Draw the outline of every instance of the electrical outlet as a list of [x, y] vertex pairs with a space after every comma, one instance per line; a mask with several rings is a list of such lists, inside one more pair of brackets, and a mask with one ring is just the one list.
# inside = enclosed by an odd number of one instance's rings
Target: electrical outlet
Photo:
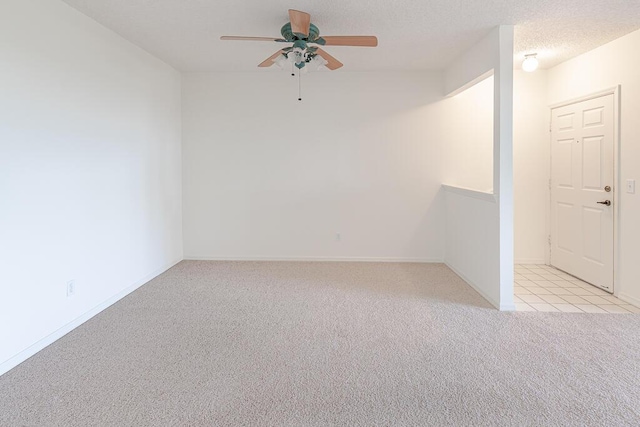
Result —
[[67, 297], [70, 297], [74, 295], [76, 290], [76, 285], [74, 280], [70, 280], [72, 281], [67, 282], [67, 286], [66, 290], [67, 294]]
[[632, 194], [636, 193], [635, 192], [635, 180], [631, 179], [628, 179], [627, 182], [627, 193]]
[[335, 237], [336, 239], [336, 241], [341, 241], [341, 233], [337, 232]]

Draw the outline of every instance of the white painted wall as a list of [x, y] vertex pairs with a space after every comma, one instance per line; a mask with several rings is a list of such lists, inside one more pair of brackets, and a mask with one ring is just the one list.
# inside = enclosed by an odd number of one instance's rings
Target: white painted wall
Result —
[[[445, 262], [489, 301], [502, 310], [513, 310], [513, 264], [514, 260], [513, 199], [513, 26], [499, 26], [459, 58], [446, 70], [444, 80], [447, 93], [456, 94], [471, 87], [484, 79], [493, 69], [493, 142], [492, 146], [493, 164], [492, 173], [493, 193], [488, 193], [446, 185], [446, 240]], [[456, 140], [456, 134], [445, 134], [443, 141], [448, 145], [467, 144]], [[463, 127], [468, 118], [455, 116], [446, 120], [458, 120]]]
[[448, 97], [464, 91], [493, 74], [496, 66], [499, 60], [499, 50], [496, 48], [499, 42], [499, 26], [492, 30], [482, 39], [452, 62], [446, 69], [444, 75], [444, 80], [445, 92]]
[[547, 97], [547, 70], [538, 70], [533, 73], [514, 71], [514, 184], [515, 262], [519, 264], [543, 264], [548, 261], [547, 224], [549, 213], [549, 193], [548, 184], [550, 161], [549, 111]]
[[493, 193], [493, 147], [494, 79], [492, 75], [454, 96], [445, 99], [441, 102], [444, 109], [444, 120], [442, 124], [445, 128], [445, 167], [443, 173], [443, 182], [450, 185], [489, 193]]
[[[617, 249], [619, 258], [615, 292], [623, 299], [640, 306], [640, 227], [640, 139], [640, 71], [640, 30], [630, 34], [557, 66], [549, 71], [549, 103], [553, 104], [572, 99], [621, 85], [621, 106], [620, 165], [619, 173], [622, 183], [617, 189], [619, 213], [619, 245]], [[625, 181], [630, 179], [636, 180], [637, 189], [635, 194], [627, 194]]]
[[446, 226], [446, 240], [445, 257], [447, 265], [496, 307], [500, 307], [500, 282], [499, 237], [498, 206], [496, 197], [492, 194], [445, 186]]
[[[58, 0], [3, 0], [0, 4], [0, 232], [0, 374], [65, 333], [106, 305], [170, 266], [182, 257], [181, 226], [180, 75], [173, 69]], [[69, 299], [66, 295], [66, 282], [75, 278], [76, 294]]]
[[[286, 73], [268, 70], [262, 73], [229, 73], [185, 74], [183, 82], [184, 257], [206, 259], [350, 259], [441, 261], [443, 257], [443, 204], [440, 192], [442, 169], [442, 107], [436, 102], [442, 99], [442, 76], [438, 73], [413, 72], [397, 73], [316, 73], [303, 76], [303, 101], [297, 101], [297, 80]], [[341, 233], [341, 241], [336, 241], [336, 233]]]

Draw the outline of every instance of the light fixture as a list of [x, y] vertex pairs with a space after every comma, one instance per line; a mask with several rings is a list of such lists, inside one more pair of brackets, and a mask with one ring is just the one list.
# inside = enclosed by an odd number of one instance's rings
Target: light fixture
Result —
[[284, 70], [290, 71], [294, 77], [296, 68], [298, 72], [298, 100], [302, 101], [301, 94], [301, 85], [300, 76], [309, 72], [316, 71], [328, 64], [328, 61], [316, 53], [317, 48], [308, 46], [304, 40], [296, 40], [292, 48], [286, 48], [282, 50], [282, 54], [275, 57], [272, 61], [280, 68]]
[[290, 58], [297, 68], [301, 68], [304, 67], [305, 63], [305, 50], [301, 48], [297, 47], [293, 47], [295, 48], [288, 54], [289, 59]]
[[316, 71], [327, 64], [328, 63], [325, 59], [318, 55], [313, 55], [311, 59], [307, 62], [307, 65], [301, 70], [304, 72], [309, 72]]
[[289, 60], [286, 54], [281, 54], [276, 57], [273, 61], [278, 67], [285, 70], [289, 70], [291, 65], [290, 64]]
[[535, 71], [538, 67], [539, 63], [537, 57], [537, 53], [534, 53], [530, 54], [526, 54], [524, 60], [522, 64], [522, 69], [526, 72], [531, 72]]

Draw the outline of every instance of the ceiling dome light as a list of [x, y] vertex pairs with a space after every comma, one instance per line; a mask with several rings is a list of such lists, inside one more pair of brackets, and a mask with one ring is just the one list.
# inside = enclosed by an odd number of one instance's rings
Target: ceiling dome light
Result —
[[531, 72], [535, 71], [538, 67], [539, 63], [537, 59], [537, 55], [538, 54], [534, 53], [533, 54], [529, 54], [525, 55], [525, 58], [522, 64], [522, 69], [527, 72]]

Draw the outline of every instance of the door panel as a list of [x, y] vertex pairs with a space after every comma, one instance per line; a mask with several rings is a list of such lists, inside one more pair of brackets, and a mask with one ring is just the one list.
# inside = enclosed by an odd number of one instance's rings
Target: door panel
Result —
[[[585, 281], [613, 292], [613, 192], [604, 191], [606, 186], [613, 188], [614, 98], [612, 94], [552, 109], [551, 203], [551, 264]], [[598, 203], [606, 200], [612, 201], [610, 206]]]
[[573, 123], [574, 115], [576, 115], [572, 112], [567, 112], [569, 113], [558, 115], [557, 122], [557, 124], [559, 131], [564, 131], [571, 130], [574, 128]]
[[592, 190], [599, 191], [604, 188], [603, 165], [604, 157], [603, 159], [604, 152], [603, 147], [604, 139], [602, 136], [583, 138], [582, 177], [582, 188], [585, 190]]
[[602, 217], [602, 210], [596, 209], [589, 207], [583, 207], [582, 223], [584, 230], [582, 233], [584, 251], [583, 256], [587, 259], [600, 265], [604, 264], [603, 259], [603, 245], [604, 243], [602, 237], [602, 226], [605, 221]]
[[599, 107], [594, 109], [588, 110], [583, 111], [583, 127], [586, 128], [601, 125], [605, 125], [603, 120], [604, 116], [604, 107]]
[[557, 218], [558, 230], [557, 243], [558, 249], [562, 250], [571, 254], [573, 253], [574, 239], [575, 234], [573, 229], [575, 228], [573, 218], [574, 205], [560, 202], [557, 205]]
[[565, 165], [564, 167], [557, 171], [557, 185], [566, 188], [573, 188], [573, 179], [572, 175], [573, 169], [572, 165], [573, 161], [573, 138], [569, 139], [559, 140], [556, 151], [556, 159], [558, 164]]

